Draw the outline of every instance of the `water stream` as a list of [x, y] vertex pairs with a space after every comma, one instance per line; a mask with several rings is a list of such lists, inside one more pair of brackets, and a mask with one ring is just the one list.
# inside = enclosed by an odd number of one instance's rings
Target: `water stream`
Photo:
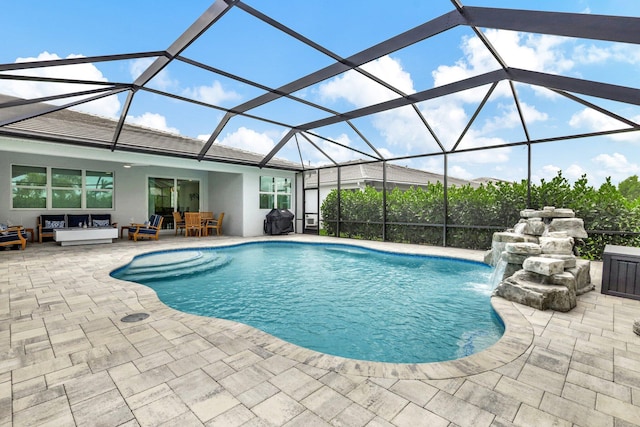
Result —
[[498, 286], [502, 280], [507, 266], [508, 262], [501, 257], [500, 258], [495, 267], [490, 277], [490, 282], [492, 291]]

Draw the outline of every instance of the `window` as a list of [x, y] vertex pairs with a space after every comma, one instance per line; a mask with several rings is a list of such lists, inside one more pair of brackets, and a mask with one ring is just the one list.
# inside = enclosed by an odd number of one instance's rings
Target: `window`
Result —
[[291, 209], [291, 195], [292, 183], [291, 179], [278, 177], [260, 176], [260, 189], [259, 193], [260, 201], [260, 209], [271, 209], [275, 208], [280, 209]]
[[52, 181], [52, 208], [78, 209], [82, 209], [82, 171], [78, 170], [62, 169], [53, 168], [51, 173]]
[[46, 198], [47, 191], [46, 187], [47, 181], [47, 171], [45, 167], [35, 167], [12, 165], [12, 193], [13, 209], [37, 208], [44, 209], [47, 207]]
[[113, 207], [113, 192], [114, 184], [113, 173], [108, 172], [86, 171], [86, 207], [89, 209], [101, 209], [99, 208], [110, 209]]
[[113, 172], [87, 171], [83, 170], [12, 165], [12, 209], [112, 209], [114, 185]]

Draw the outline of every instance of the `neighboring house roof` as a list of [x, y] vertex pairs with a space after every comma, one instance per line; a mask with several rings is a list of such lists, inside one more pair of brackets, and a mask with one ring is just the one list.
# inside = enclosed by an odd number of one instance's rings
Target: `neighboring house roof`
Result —
[[[386, 179], [389, 186], [402, 186], [406, 187], [427, 185], [429, 183], [444, 182], [444, 176], [441, 174], [387, 163]], [[383, 162], [371, 163], [349, 164], [353, 162], [349, 162], [340, 165], [340, 180], [342, 185], [355, 184], [359, 183], [363, 184], [374, 185], [383, 181]], [[320, 186], [337, 186], [337, 168], [328, 168], [319, 170], [320, 176]], [[468, 180], [447, 176], [447, 182], [449, 186], [453, 185], [458, 186], [470, 185], [477, 188], [482, 182], [474, 180]], [[305, 174], [305, 187], [317, 187], [317, 174], [313, 173]], [[490, 177], [486, 180], [492, 180]]]
[[499, 183], [501, 182], [506, 183], [510, 182], [510, 181], [489, 177], [482, 177], [478, 178], [474, 178], [474, 180], [472, 181], [482, 184], [495, 183]]
[[[66, 109], [34, 117], [5, 126], [2, 134], [31, 139], [39, 139], [75, 145], [91, 146], [110, 150], [118, 122], [112, 119]], [[154, 129], [125, 123], [115, 149], [119, 151], [128, 151], [188, 158], [196, 158], [204, 145], [204, 141]], [[262, 154], [252, 152], [218, 144], [214, 144], [202, 160], [238, 164], [256, 165], [264, 158]], [[301, 170], [301, 165], [285, 160], [274, 158], [267, 166], [291, 170]], [[41, 108], [44, 104], [31, 104], [24, 107], [26, 115]], [[0, 104], [16, 100], [16, 98], [0, 94]], [[0, 121], [2, 118], [2, 109], [0, 109]]]

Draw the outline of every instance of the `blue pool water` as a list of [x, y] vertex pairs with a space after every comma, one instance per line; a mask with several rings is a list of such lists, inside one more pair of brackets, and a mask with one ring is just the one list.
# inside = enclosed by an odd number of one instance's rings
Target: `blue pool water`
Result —
[[228, 319], [250, 325], [294, 344], [328, 354], [363, 360], [402, 363], [420, 363], [456, 359], [482, 350], [495, 343], [503, 334], [504, 326], [490, 305], [490, 268], [482, 263], [447, 258], [397, 254], [366, 249], [350, 245], [283, 242], [256, 242], [224, 247], [157, 252], [137, 257], [128, 265], [113, 272], [112, 277], [144, 284], [155, 290], [161, 300], [170, 307], [192, 314]]

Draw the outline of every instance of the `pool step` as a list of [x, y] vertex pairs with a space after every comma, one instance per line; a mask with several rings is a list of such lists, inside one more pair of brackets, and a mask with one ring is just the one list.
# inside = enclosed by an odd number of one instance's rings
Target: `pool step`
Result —
[[209, 251], [187, 251], [189, 252], [179, 254], [178, 258], [171, 258], [167, 255], [174, 256], [171, 252], [144, 257], [133, 261], [131, 265], [118, 274], [119, 279], [137, 282], [141, 282], [181, 277], [203, 272], [215, 270], [229, 263], [231, 259], [229, 256]]

